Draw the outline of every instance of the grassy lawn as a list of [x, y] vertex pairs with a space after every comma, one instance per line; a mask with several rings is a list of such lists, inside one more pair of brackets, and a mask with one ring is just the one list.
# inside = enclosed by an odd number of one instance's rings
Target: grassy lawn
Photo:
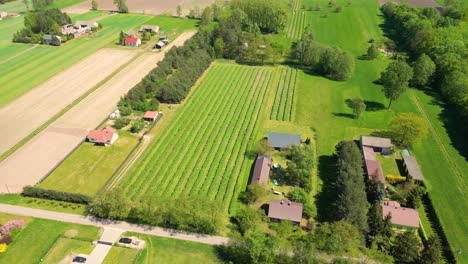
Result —
[[0, 226], [4, 224], [9, 221], [13, 220], [17, 220], [21, 219], [25, 221], [26, 225], [27, 224], [33, 220], [33, 218], [25, 216], [20, 216], [4, 213], [0, 213]]
[[[385, 156], [378, 154], [377, 153], [376, 158], [380, 163], [382, 167], [384, 175], [386, 176], [391, 175], [396, 176], [401, 174], [398, 168], [397, 161], [396, 161], [394, 156]], [[395, 155], [399, 155], [399, 151], [398, 153], [395, 153]]]
[[14, 43], [12, 42], [12, 38], [14, 33], [23, 27], [24, 16], [12, 17], [14, 18], [5, 19], [0, 21], [0, 62], [31, 47], [32, 47], [32, 44]]
[[135, 263], [135, 262], [139, 255], [139, 251], [135, 249], [127, 248], [123, 247], [113, 246], [112, 248], [106, 257], [103, 262], [103, 264], [125, 263]]
[[[33, 263], [39, 263], [40, 261], [47, 253], [59, 238], [63, 236], [71, 238], [73, 237], [78, 239], [89, 240], [95, 240], [99, 238], [100, 234], [100, 228], [90, 226], [86, 226], [53, 221], [41, 219], [33, 219], [18, 235], [4, 254], [0, 255], [0, 263], [20, 263], [24, 264]], [[0, 220], [4, 214], [0, 212]], [[17, 217], [14, 219], [21, 218], [22, 217]]]
[[80, 193], [90, 195], [95, 195], [112, 175], [129, 154], [139, 141], [138, 136], [132, 134], [126, 131], [120, 131], [118, 140], [111, 146], [107, 147], [97, 146], [92, 143], [85, 142], [76, 150], [55, 170], [40, 184], [40, 187], [56, 190]]
[[93, 19], [95, 19], [108, 13], [109, 12], [96, 10], [97, 11], [90, 11], [86, 13], [82, 14], [69, 14], [70, 18], [71, 18], [73, 23], [74, 23], [79, 20], [82, 21], [84, 20], [85, 21]]
[[90, 254], [95, 247], [90, 241], [80, 240], [68, 238], [63, 237], [58, 239], [47, 255], [41, 263], [49, 263], [47, 264], [59, 263], [66, 257], [71, 255], [86, 254]]
[[54, 0], [52, 4], [47, 7], [50, 8], [56, 8], [60, 9], [84, 2], [86, 0]]
[[24, 12], [26, 11], [26, 7], [23, 1], [21, 0], [17, 0], [19, 1], [14, 1], [6, 3], [7, 4], [0, 5], [0, 10], [5, 12], [12, 13], [17, 13]]
[[50, 200], [37, 198], [26, 197], [16, 194], [4, 194], [0, 196], [0, 203], [8, 204], [27, 207], [47, 210], [60, 212], [67, 213], [85, 215], [86, 213], [86, 206], [81, 204], [77, 204]]
[[177, 264], [194, 263], [202, 263], [206, 264], [217, 263], [221, 263], [218, 257], [214, 247], [209, 245], [187, 241], [165, 238], [132, 233], [127, 233], [126, 236], [134, 236], [146, 241], [146, 247], [138, 258], [136, 263], [142, 264], [165, 263]]

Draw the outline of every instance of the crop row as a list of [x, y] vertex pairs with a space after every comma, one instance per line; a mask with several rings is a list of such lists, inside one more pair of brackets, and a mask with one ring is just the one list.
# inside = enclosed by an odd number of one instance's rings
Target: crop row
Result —
[[290, 14], [288, 20], [287, 31], [288, 37], [293, 38], [291, 39], [296, 40], [300, 38], [302, 34], [302, 32], [305, 26], [305, 22], [306, 16], [305, 11], [301, 11], [301, 0], [295, 0]]
[[294, 105], [294, 95], [296, 83], [297, 75], [297, 70], [290, 68], [281, 68], [279, 71], [281, 75], [276, 89], [274, 101], [270, 115], [270, 120], [288, 121], [292, 121], [292, 116]]

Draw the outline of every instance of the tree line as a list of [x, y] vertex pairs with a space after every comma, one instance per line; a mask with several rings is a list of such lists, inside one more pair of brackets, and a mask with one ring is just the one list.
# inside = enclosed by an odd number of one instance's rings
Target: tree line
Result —
[[[419, 87], [433, 87], [442, 94], [446, 102], [454, 106], [458, 117], [466, 121], [468, 117], [468, 72], [466, 67], [467, 57], [466, 45], [463, 44], [466, 31], [464, 26], [467, 15], [466, 4], [461, 1], [449, 1], [442, 15], [433, 8], [416, 8], [402, 4], [388, 3], [380, 7], [386, 19], [386, 23], [390, 29], [388, 33], [396, 42], [399, 49], [409, 52], [413, 67], [411, 71], [402, 61], [391, 67], [400, 68], [399, 72], [408, 71], [402, 79], [404, 85], [392, 84], [397, 90], [412, 80], [412, 85]], [[384, 77], [385, 82], [389, 83], [391, 78]]]

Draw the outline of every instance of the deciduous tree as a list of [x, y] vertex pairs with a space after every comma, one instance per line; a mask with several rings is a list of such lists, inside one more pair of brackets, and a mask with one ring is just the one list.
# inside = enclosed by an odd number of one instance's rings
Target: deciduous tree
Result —
[[428, 127], [428, 123], [421, 117], [413, 113], [402, 113], [393, 119], [390, 124], [390, 129], [392, 136], [394, 140], [403, 144], [411, 145], [424, 136], [427, 132]]
[[435, 63], [434, 63], [428, 55], [424, 54], [422, 54], [413, 64], [413, 70], [414, 72], [412, 80], [413, 85], [418, 86], [424, 86], [428, 84], [430, 82], [433, 75], [436, 69]]
[[379, 53], [376, 47], [373, 44], [368, 48], [367, 53], [367, 57], [369, 60], [373, 60], [377, 58]]
[[96, 0], [92, 0], [91, 4], [92, 10], [97, 10], [98, 8], [98, 2], [97, 4]]
[[363, 99], [359, 97], [355, 97], [357, 98], [351, 99], [350, 104], [351, 107], [356, 118], [360, 118], [362, 113], [364, 112], [366, 108], [366, 104], [365, 104]]
[[380, 79], [383, 85], [383, 91], [386, 98], [390, 100], [388, 107], [389, 110], [393, 101], [398, 99], [406, 90], [408, 88], [408, 84], [411, 79], [413, 75], [413, 71], [411, 67], [407, 63], [403, 61], [394, 61], [388, 65], [387, 69], [382, 73]]

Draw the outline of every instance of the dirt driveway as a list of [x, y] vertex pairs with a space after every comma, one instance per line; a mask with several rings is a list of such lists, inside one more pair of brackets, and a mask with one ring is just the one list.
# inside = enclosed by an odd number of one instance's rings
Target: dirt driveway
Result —
[[[150, 14], [154, 15], [165, 14], [175, 15], [177, 6], [180, 5], [182, 6], [182, 10], [184, 14], [188, 14], [190, 9], [194, 8], [196, 6], [200, 7], [201, 9], [213, 3], [215, 0], [173, 0], [169, 1], [165, 0], [127, 0], [126, 3], [129, 9], [130, 14], [131, 13]], [[64, 12], [71, 13], [80, 14], [88, 12], [91, 8], [91, 0], [88, 0], [79, 4], [63, 9]], [[115, 5], [112, 0], [95, 0], [98, 4], [99, 10], [116, 11], [117, 9]]]
[[0, 162], [0, 193], [19, 193], [25, 185], [34, 185], [45, 176], [67, 156], [85, 137], [88, 130], [96, 128], [114, 110], [121, 96], [126, 93], [154, 68], [157, 62], [163, 59], [165, 54], [173, 45], [180, 46], [196, 32], [191, 31], [182, 34], [162, 51], [158, 52], [146, 52], [129, 64], [95, 91], [89, 95], [57, 120], [27, 143], [6, 159]]
[[0, 155], [12, 147], [58, 113], [68, 105], [91, 89], [139, 53], [135, 51], [112, 49], [104, 49], [98, 51], [43, 83], [11, 103], [0, 109], [0, 119], [3, 124], [9, 124], [0, 126]]

